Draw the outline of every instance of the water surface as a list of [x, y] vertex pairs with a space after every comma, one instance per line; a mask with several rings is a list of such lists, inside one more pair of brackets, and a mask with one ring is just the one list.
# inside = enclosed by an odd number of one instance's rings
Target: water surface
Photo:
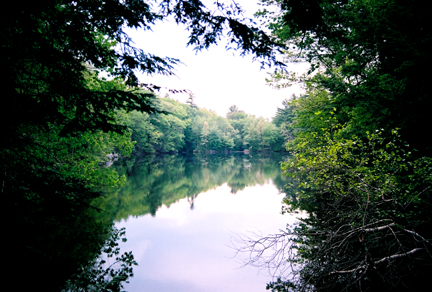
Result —
[[125, 227], [128, 241], [120, 245], [123, 251], [132, 251], [139, 266], [134, 268], [134, 276], [125, 287], [125, 291], [147, 291], [151, 292], [176, 291], [225, 291], [265, 291], [266, 283], [272, 279], [268, 271], [249, 266], [241, 267], [248, 258], [246, 254], [235, 255], [233, 240], [240, 235], [251, 235], [251, 232], [265, 234], [276, 233], [294, 220], [293, 216], [280, 214], [281, 202], [285, 195], [283, 191], [286, 182], [281, 173], [279, 162], [285, 157], [273, 154], [230, 154], [228, 155], [148, 157], [140, 161], [128, 161], [117, 166], [120, 172], [127, 173], [128, 179], [125, 186], [118, 191], [108, 195], [104, 208], [108, 209], [118, 228]]

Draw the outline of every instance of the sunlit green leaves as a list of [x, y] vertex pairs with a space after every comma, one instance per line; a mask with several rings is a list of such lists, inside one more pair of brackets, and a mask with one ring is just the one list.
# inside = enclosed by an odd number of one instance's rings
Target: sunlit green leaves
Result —
[[[288, 185], [288, 195], [285, 200], [284, 212], [294, 212], [299, 209], [308, 211], [308, 217], [300, 220], [305, 224], [300, 224], [297, 231], [298, 235], [292, 240], [302, 242], [297, 248], [297, 256], [307, 260], [305, 268], [299, 270], [300, 281], [311, 281], [323, 286], [327, 281], [335, 281], [332, 275], [335, 270], [348, 270], [352, 272], [341, 273], [348, 277], [339, 275], [342, 286], [356, 283], [350, 276], [356, 273], [356, 267], [363, 266], [362, 257], [371, 257], [377, 264], [379, 259], [404, 250], [408, 251], [417, 248], [423, 248], [423, 243], [407, 235], [412, 229], [428, 227], [431, 221], [429, 214], [431, 206], [431, 174], [430, 170], [432, 159], [426, 157], [418, 158], [413, 155], [407, 145], [401, 140], [397, 129], [392, 130], [390, 135], [381, 130], [367, 132], [365, 140], [354, 136], [348, 138], [341, 124], [329, 129], [322, 128], [320, 133], [311, 132], [307, 140], [298, 139], [287, 148], [293, 155], [292, 159], [282, 164], [282, 168], [287, 176], [294, 182]], [[317, 234], [305, 240], [301, 240], [303, 234], [310, 232]], [[394, 266], [394, 273], [399, 274], [405, 268]], [[390, 226], [395, 226], [388, 235], [384, 231]], [[337, 251], [342, 247], [346, 249], [342, 255]], [[366, 230], [367, 238], [363, 239], [362, 230]], [[332, 258], [331, 262], [323, 261], [323, 257]], [[297, 257], [292, 257], [291, 261], [296, 261]], [[391, 277], [384, 280], [391, 282]]]

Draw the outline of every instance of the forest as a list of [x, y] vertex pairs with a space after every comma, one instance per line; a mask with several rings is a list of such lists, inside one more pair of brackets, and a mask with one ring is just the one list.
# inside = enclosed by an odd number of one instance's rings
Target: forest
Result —
[[180, 153], [197, 152], [210, 153], [240, 151], [270, 151], [274, 152], [285, 151], [285, 140], [279, 124], [272, 123], [261, 117], [257, 118], [244, 112], [234, 105], [230, 107], [225, 118], [218, 116], [215, 112], [200, 108], [194, 103], [192, 93], [185, 104], [178, 102], [168, 97], [157, 99], [161, 113], [150, 114], [134, 111], [124, 116], [124, 121], [131, 133], [131, 141], [135, 142], [134, 149], [134, 155], [142, 155], [146, 153], [168, 153], [173, 152]]
[[[263, 3], [280, 6], [280, 12], [274, 13], [264, 9], [259, 13], [277, 41], [287, 44], [286, 59], [295, 62], [309, 62], [310, 71], [301, 76], [277, 69], [269, 81], [278, 89], [296, 82], [304, 83], [307, 94], [289, 100], [285, 113], [288, 123], [287, 131], [292, 134], [292, 140], [287, 143], [287, 150], [294, 156], [281, 167], [291, 180], [283, 212], [307, 211], [308, 216], [280, 233], [246, 241], [243, 250], [250, 253], [250, 264], [280, 270], [289, 267], [289, 272], [267, 286], [270, 291], [410, 291], [421, 290], [428, 286], [427, 278], [431, 271], [431, 191], [432, 175], [431, 144], [425, 134], [430, 123], [431, 94], [425, 85], [431, 73], [422, 71], [421, 67], [431, 65], [431, 23], [422, 7], [413, 1], [282, 1], [264, 0]], [[273, 256], [261, 257], [262, 251], [271, 251]]]
[[[287, 265], [291, 270], [266, 286], [270, 291], [410, 291], [423, 289], [431, 272], [432, 147], [427, 135], [430, 125], [431, 93], [427, 85], [430, 75], [432, 44], [431, 25], [427, 9], [414, 0], [260, 0], [262, 9], [255, 14], [260, 23], [246, 21], [238, 4], [233, 1], [216, 1], [216, 10], [208, 9], [200, 0], [105, 0], [83, 1], [44, 0], [26, 3], [10, 2], [8, 8], [1, 11], [1, 60], [7, 74], [0, 80], [4, 98], [0, 109], [3, 128], [0, 144], [0, 183], [8, 218], [13, 219], [6, 225], [7, 279], [21, 290], [38, 289], [46, 291], [120, 291], [125, 281], [133, 275], [134, 258], [131, 253], [120, 254], [118, 243], [125, 231], [115, 229], [112, 222], [95, 222], [91, 213], [104, 211], [92, 202], [111, 189], [125, 184], [126, 177], [113, 169], [98, 166], [112, 152], [123, 156], [173, 152], [288, 151], [292, 158], [282, 163], [282, 169], [289, 180], [282, 212], [306, 211], [309, 215], [280, 233], [247, 240], [241, 250], [250, 253], [250, 265], [282, 270]], [[161, 98], [140, 83], [136, 73], [172, 75], [180, 60], [152, 55], [135, 46], [125, 31], [126, 27], [148, 30], [169, 17], [189, 28], [188, 44], [198, 51], [217, 44], [223, 38], [227, 38], [228, 47], [243, 55], [250, 54], [265, 68], [271, 68], [273, 73], [268, 81], [274, 88], [285, 88], [294, 83], [304, 84], [304, 94], [287, 98], [271, 122], [247, 114], [234, 105], [227, 109], [226, 119], [196, 106], [192, 95], [185, 105], [167, 97]], [[287, 63], [308, 62], [310, 70], [301, 76], [288, 71]], [[101, 253], [116, 259], [120, 266], [106, 268]], [[260, 256], [264, 250], [276, 255], [270, 259]], [[99, 78], [100, 72], [109, 72], [110, 79]]]

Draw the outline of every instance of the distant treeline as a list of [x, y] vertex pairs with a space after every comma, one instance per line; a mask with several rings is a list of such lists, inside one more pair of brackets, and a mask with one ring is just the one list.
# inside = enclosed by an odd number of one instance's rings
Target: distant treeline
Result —
[[229, 108], [226, 118], [219, 116], [213, 111], [197, 107], [191, 94], [186, 103], [181, 103], [170, 98], [157, 98], [162, 113], [149, 113], [134, 111], [126, 115], [124, 121], [132, 133], [132, 141], [136, 142], [134, 150], [136, 154], [152, 153], [189, 152], [214, 152], [237, 151], [285, 151], [286, 141], [279, 124], [271, 122], [266, 119], [247, 114], [234, 105]]

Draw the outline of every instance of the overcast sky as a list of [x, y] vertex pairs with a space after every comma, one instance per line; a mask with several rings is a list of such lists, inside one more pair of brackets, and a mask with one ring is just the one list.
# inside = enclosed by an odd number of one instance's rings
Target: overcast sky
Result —
[[[238, 52], [232, 51], [226, 51], [223, 42], [219, 45], [197, 53], [193, 51], [193, 47], [186, 47], [188, 33], [183, 26], [178, 26], [172, 21], [170, 22], [159, 22], [153, 27], [153, 31], [127, 31], [137, 46], [147, 52], [163, 57], [167, 56], [179, 59], [185, 64], [177, 67], [175, 72], [177, 76], [158, 76], [150, 77], [146, 75], [140, 75], [140, 81], [144, 83], [150, 83], [173, 89], [188, 89], [194, 93], [196, 105], [215, 111], [220, 115], [224, 117], [231, 105], [236, 105], [247, 113], [268, 118], [272, 118], [276, 112], [277, 107], [281, 107], [284, 98], [290, 98], [293, 93], [300, 94], [300, 86], [294, 86], [287, 89], [279, 90], [271, 89], [264, 80], [272, 69], [260, 70], [260, 63], [252, 61], [252, 56], [240, 57]], [[246, 9], [247, 16], [251, 16], [259, 9], [254, 0], [237, 0], [239, 4]], [[170, 94], [171, 98], [184, 102], [189, 96], [180, 94]], [[301, 70], [293, 64], [288, 64], [289, 70]]]

